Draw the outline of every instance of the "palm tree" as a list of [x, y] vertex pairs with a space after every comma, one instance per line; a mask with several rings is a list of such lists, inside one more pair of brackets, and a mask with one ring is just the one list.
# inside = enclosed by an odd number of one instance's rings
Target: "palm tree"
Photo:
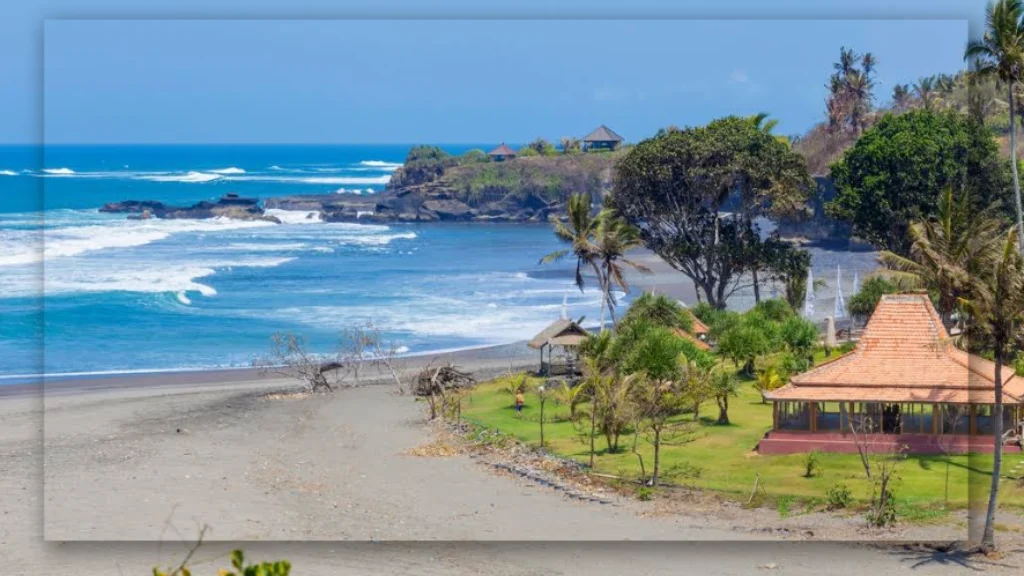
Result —
[[[626, 253], [643, 245], [639, 229], [631, 225], [612, 210], [604, 209], [598, 217], [598, 224], [595, 234], [594, 241], [604, 301], [614, 325], [616, 321], [615, 314], [616, 301], [612, 290], [617, 286], [628, 293], [629, 287], [625, 274], [625, 265], [643, 273], [652, 272], [647, 266], [624, 257]], [[603, 327], [604, 316], [602, 308], [601, 322]]]
[[930, 76], [920, 78], [913, 87], [914, 93], [923, 109], [929, 111], [933, 109], [935, 101], [937, 97], [934, 77]]
[[893, 87], [892, 100], [892, 109], [898, 113], [906, 111], [910, 107], [911, 97], [910, 87], [906, 84], [897, 84]]
[[908, 257], [884, 250], [878, 258], [886, 267], [898, 273], [897, 277], [907, 287], [929, 288], [939, 295], [938, 310], [944, 324], [948, 327], [952, 325], [952, 315], [958, 304], [958, 300], [968, 294], [973, 278], [982, 274], [990, 247], [1001, 232], [1000, 220], [992, 216], [988, 209], [978, 210], [973, 204], [969, 194], [965, 192], [959, 198], [955, 197], [951, 188], [947, 188], [940, 195], [937, 214], [933, 220], [911, 223], [908, 232], [912, 243]]
[[581, 142], [579, 138], [573, 137], [561, 137], [560, 142], [563, 154], [569, 154], [579, 152], [581, 148]]
[[1024, 320], [1024, 257], [1017, 250], [1018, 239], [1015, 231], [1011, 231], [992, 245], [989, 264], [985, 272], [977, 277], [969, 298], [964, 300], [965, 307], [985, 336], [994, 354], [994, 395], [993, 420], [994, 448], [990, 492], [981, 546], [983, 551], [989, 552], [995, 549], [994, 526], [1001, 472], [1003, 441], [1003, 381], [1002, 372], [1014, 346], [1015, 338]]
[[1001, 80], [1007, 88], [1009, 100], [1009, 120], [1011, 160], [1017, 215], [1017, 238], [1019, 251], [1024, 255], [1024, 208], [1022, 204], [1017, 162], [1017, 142], [1015, 88], [1024, 73], [1024, 10], [1021, 0], [1000, 0], [989, 4], [986, 10], [986, 29], [981, 39], [975, 39], [968, 42], [964, 57], [975, 66], [974, 73], [979, 76], [994, 76]]
[[[585, 288], [583, 273], [584, 268], [591, 268], [600, 281], [602, 275], [598, 263], [598, 251], [593, 239], [599, 225], [599, 219], [593, 213], [590, 195], [578, 194], [570, 197], [566, 204], [567, 222], [555, 221], [554, 234], [562, 242], [571, 246], [544, 256], [539, 263], [545, 264], [561, 260], [570, 255], [576, 257], [575, 284], [582, 293]], [[602, 297], [602, 327], [605, 301]]]

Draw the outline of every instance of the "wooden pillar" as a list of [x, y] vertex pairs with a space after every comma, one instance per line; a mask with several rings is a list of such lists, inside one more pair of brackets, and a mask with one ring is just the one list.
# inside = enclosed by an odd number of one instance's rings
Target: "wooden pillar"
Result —
[[932, 435], [938, 435], [941, 429], [940, 422], [940, 413], [938, 404], [933, 404], [932, 407], [933, 416], [932, 429]]
[[977, 422], [976, 415], [977, 417], [976, 405], [969, 405], [969, 435], [973, 436], [977, 435]]
[[778, 430], [778, 402], [773, 400], [772, 405], [772, 430]]
[[817, 403], [813, 402], [809, 404], [810, 432], [817, 432]]

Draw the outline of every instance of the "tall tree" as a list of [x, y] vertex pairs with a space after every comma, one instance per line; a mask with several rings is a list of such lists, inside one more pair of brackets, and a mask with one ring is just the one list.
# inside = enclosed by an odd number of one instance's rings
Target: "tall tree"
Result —
[[[569, 197], [566, 205], [567, 222], [556, 221], [554, 227], [555, 236], [570, 247], [565, 249], [556, 251], [543, 257], [540, 262], [544, 264], [561, 260], [571, 255], [576, 258], [575, 284], [582, 293], [586, 287], [583, 272], [585, 268], [590, 268], [599, 280], [602, 276], [598, 261], [598, 251], [593, 239], [600, 222], [593, 212], [591, 199], [589, 195], [580, 194]], [[603, 325], [603, 316], [605, 301], [602, 297], [601, 313]]]
[[837, 191], [836, 198], [826, 205], [827, 212], [835, 218], [852, 222], [854, 234], [884, 249], [903, 255], [909, 254], [911, 240], [907, 232], [910, 222], [927, 220], [936, 214], [940, 192], [947, 187], [970, 186], [975, 208], [997, 204], [1008, 206], [1003, 200], [1008, 192], [1005, 164], [989, 131], [966, 116], [953, 111], [937, 112], [917, 110], [899, 115], [886, 115], [858, 139], [830, 169]]
[[1009, 124], [1012, 172], [1017, 216], [1017, 238], [1019, 251], [1024, 255], [1024, 209], [1022, 203], [1018, 172], [1018, 161], [1015, 92], [1016, 87], [1024, 72], [1024, 7], [1021, 0], [999, 0], [988, 5], [986, 11], [986, 28], [982, 38], [971, 40], [966, 47], [964, 58], [972, 63], [976, 76], [997, 76], [1006, 85], [1009, 101]]
[[911, 102], [911, 91], [907, 84], [896, 84], [893, 88], [892, 99], [892, 108], [894, 112], [901, 113], [906, 111], [910, 108]]
[[613, 288], [620, 287], [625, 293], [630, 290], [625, 274], [625, 266], [643, 273], [652, 271], [644, 264], [627, 258], [626, 254], [630, 251], [643, 246], [640, 231], [615, 213], [613, 209], [606, 209], [599, 215], [593, 241], [596, 252], [596, 258], [601, 275], [600, 279], [605, 304], [610, 314], [613, 326], [616, 322], [615, 313], [616, 301]]
[[1001, 232], [1002, 222], [992, 216], [989, 209], [978, 210], [967, 191], [957, 197], [950, 186], [940, 195], [937, 214], [925, 220], [912, 223], [908, 231], [911, 242], [909, 254], [905, 256], [884, 250], [879, 258], [886, 267], [903, 275], [905, 284], [928, 289], [937, 295], [938, 311], [945, 326], [951, 327], [953, 314], [960, 299], [968, 295], [973, 279], [983, 273], [992, 243]]
[[[700, 297], [722, 309], [731, 295], [742, 286], [744, 274], [750, 270], [749, 247], [761, 243], [756, 223], [757, 216], [793, 214], [803, 210], [812, 184], [803, 158], [771, 135], [760, 130], [748, 118], [728, 117], [711, 122], [706, 126], [666, 132], [636, 145], [618, 162], [611, 205], [631, 223], [639, 228], [645, 245], [694, 282]], [[733, 216], [724, 217], [720, 214], [728, 201], [733, 209]]]
[[1001, 472], [1003, 445], [1003, 369], [1011, 356], [1016, 337], [1024, 320], [1024, 258], [1017, 249], [1017, 235], [1015, 231], [1011, 231], [994, 244], [989, 264], [981, 275], [976, 276], [969, 298], [965, 299], [965, 306], [975, 322], [994, 358], [994, 390], [993, 427], [994, 445], [990, 492], [981, 546], [984, 551], [991, 551], [995, 549], [994, 529]]
[[935, 85], [935, 79], [932, 75], [926, 77], [922, 77], [914, 84], [913, 89], [914, 94], [921, 108], [928, 111], [933, 111], [935, 107], [935, 101], [937, 97], [937, 93]]

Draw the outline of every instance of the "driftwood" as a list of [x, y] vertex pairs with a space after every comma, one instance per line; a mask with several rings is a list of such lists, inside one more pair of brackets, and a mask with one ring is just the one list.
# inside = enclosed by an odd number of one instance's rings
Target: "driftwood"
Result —
[[437, 366], [429, 365], [420, 372], [413, 383], [413, 394], [419, 397], [427, 398], [431, 409], [431, 420], [436, 419], [438, 412], [437, 400], [440, 396], [442, 412], [446, 406], [448, 392], [461, 390], [472, 386], [477, 382], [471, 373], [460, 371], [454, 364], [448, 363]]

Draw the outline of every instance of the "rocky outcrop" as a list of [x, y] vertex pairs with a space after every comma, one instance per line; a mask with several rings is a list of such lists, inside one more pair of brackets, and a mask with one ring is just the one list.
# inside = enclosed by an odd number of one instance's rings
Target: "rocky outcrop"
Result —
[[147, 219], [152, 217], [164, 219], [204, 219], [221, 217], [242, 220], [256, 220], [280, 223], [279, 219], [265, 214], [257, 199], [240, 197], [235, 194], [227, 194], [216, 202], [202, 201], [187, 207], [172, 206], [156, 201], [128, 201], [107, 203], [98, 210], [107, 213], [128, 213], [132, 219]]

